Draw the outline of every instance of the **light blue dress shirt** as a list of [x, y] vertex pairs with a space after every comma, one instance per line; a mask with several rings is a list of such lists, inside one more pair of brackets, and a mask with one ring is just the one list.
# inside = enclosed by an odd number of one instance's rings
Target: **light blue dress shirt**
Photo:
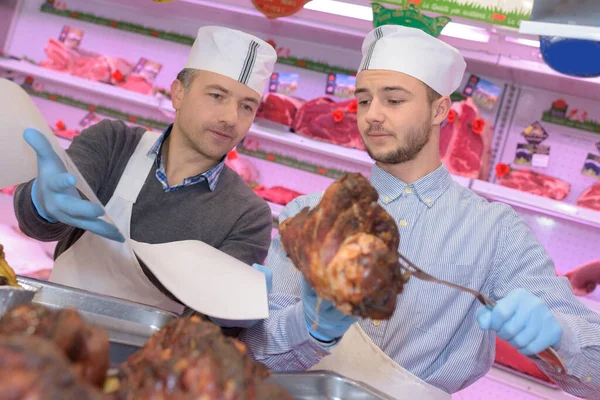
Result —
[[[379, 202], [398, 224], [400, 235], [399, 251], [424, 270], [437, 277], [480, 291], [498, 301], [514, 289], [525, 288], [541, 298], [552, 310], [563, 328], [563, 337], [558, 351], [566, 363], [569, 375], [563, 379], [538, 362], [539, 366], [565, 390], [579, 396], [598, 398], [600, 391], [600, 316], [586, 308], [574, 295], [567, 277], [556, 277], [554, 264], [524, 221], [510, 206], [496, 202], [491, 203], [453, 181], [444, 165], [412, 184], [408, 185], [374, 165], [370, 180], [380, 195]], [[449, 393], [454, 393], [468, 386], [487, 373], [494, 360], [496, 334], [491, 331], [481, 331], [476, 320], [476, 311], [481, 305], [472, 295], [444, 286], [411, 278], [399, 298], [393, 318], [386, 321], [361, 320], [359, 324], [376, 345], [401, 366], [423, 380]], [[272, 242], [265, 265], [273, 270], [273, 288], [269, 298], [271, 316], [242, 333], [241, 338], [247, 345], [252, 356], [273, 370], [306, 370], [330, 352], [308, 335], [301, 299], [301, 274], [287, 257], [278, 235]], [[280, 213], [279, 222], [295, 215], [303, 208], [316, 206], [323, 193], [316, 193], [295, 199]]]

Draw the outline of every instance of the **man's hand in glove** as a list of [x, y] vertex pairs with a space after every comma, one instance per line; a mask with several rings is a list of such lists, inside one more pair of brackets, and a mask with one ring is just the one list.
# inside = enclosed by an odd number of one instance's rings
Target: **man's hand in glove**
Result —
[[116, 227], [98, 218], [105, 214], [101, 206], [82, 199], [75, 187], [76, 181], [75, 177], [68, 173], [62, 161], [44, 135], [35, 129], [27, 129], [24, 134], [24, 138], [37, 154], [38, 175], [33, 184], [32, 191], [32, 201], [36, 210], [41, 217], [51, 223], [59, 222], [92, 232], [112, 240], [121, 242], [125, 240]]
[[484, 330], [491, 329], [497, 332], [497, 336], [506, 341], [523, 355], [530, 356], [541, 352], [549, 347], [556, 346], [561, 342], [562, 328], [552, 312], [541, 299], [524, 289], [517, 289], [508, 294], [505, 298], [499, 300], [492, 311], [482, 306], [477, 313], [477, 318], [480, 328]]
[[302, 279], [302, 299], [307, 327], [311, 336], [320, 341], [325, 342], [330, 342], [343, 336], [353, 323], [355, 323], [358, 319], [352, 316], [348, 316], [340, 311], [329, 301], [322, 299], [317, 310], [318, 298], [316, 294], [303, 277]]

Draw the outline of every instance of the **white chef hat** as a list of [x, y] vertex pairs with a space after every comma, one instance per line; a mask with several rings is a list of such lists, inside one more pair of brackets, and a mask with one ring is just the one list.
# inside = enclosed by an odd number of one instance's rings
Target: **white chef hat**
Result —
[[466, 69], [466, 62], [457, 49], [430, 35], [419, 29], [396, 25], [383, 25], [370, 32], [365, 39], [362, 46], [362, 52], [363, 58], [358, 72], [365, 70], [391, 70], [403, 73], [418, 79], [443, 96], [449, 96], [459, 87]]
[[277, 57], [275, 49], [264, 41], [250, 34], [229, 28], [214, 26], [205, 26], [198, 30], [197, 37], [190, 52], [184, 68], [203, 70], [224, 75], [244, 84], [262, 96], [269, 82]]

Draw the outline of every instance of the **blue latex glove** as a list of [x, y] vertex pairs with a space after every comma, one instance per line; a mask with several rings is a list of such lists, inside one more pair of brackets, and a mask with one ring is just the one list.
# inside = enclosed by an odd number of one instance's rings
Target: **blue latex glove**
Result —
[[[322, 299], [319, 307], [318, 320], [316, 312], [318, 297], [314, 291], [303, 277], [302, 280], [302, 299], [307, 327], [310, 334], [315, 338], [321, 341], [329, 342], [342, 337], [352, 324], [359, 320], [352, 316], [347, 316], [339, 310], [329, 301]], [[314, 326], [316, 321], [318, 325]]]
[[107, 222], [98, 218], [104, 214], [104, 210], [98, 205], [82, 199], [75, 187], [76, 181], [75, 177], [68, 173], [62, 161], [43, 134], [33, 129], [27, 129], [24, 134], [24, 138], [37, 154], [38, 175], [33, 184], [32, 191], [32, 201], [39, 215], [51, 223], [59, 222], [90, 231], [107, 238], [121, 242], [125, 240], [115, 227]]
[[560, 343], [562, 335], [562, 328], [552, 312], [541, 299], [525, 289], [517, 289], [508, 294], [505, 298], [501, 299], [492, 310], [482, 307], [477, 311], [477, 318], [480, 328], [484, 330], [491, 329], [497, 332], [497, 336], [506, 341], [523, 355], [530, 356], [543, 351], [547, 348], [555, 346]]
[[[248, 328], [255, 324], [260, 320], [239, 320], [239, 321], [214, 318], [209, 316], [210, 319], [216, 324], [222, 327], [231, 328], [231, 327]], [[272, 288], [272, 270], [266, 267], [259, 264], [253, 264], [252, 267], [257, 270], [262, 272], [265, 274], [267, 290], [267, 296], [269, 295]]]

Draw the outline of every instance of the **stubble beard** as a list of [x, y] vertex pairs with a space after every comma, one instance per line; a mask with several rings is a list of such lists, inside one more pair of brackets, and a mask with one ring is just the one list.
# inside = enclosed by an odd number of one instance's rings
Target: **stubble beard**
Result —
[[[385, 164], [402, 164], [414, 160], [427, 144], [429, 141], [431, 134], [431, 118], [428, 118], [420, 127], [412, 127], [408, 129], [405, 135], [407, 144], [385, 153], [376, 153], [365, 143], [366, 150], [371, 158], [377, 162]], [[370, 126], [365, 134], [369, 134], [372, 131], [387, 133], [397, 137], [394, 133], [383, 130], [383, 129]]]

